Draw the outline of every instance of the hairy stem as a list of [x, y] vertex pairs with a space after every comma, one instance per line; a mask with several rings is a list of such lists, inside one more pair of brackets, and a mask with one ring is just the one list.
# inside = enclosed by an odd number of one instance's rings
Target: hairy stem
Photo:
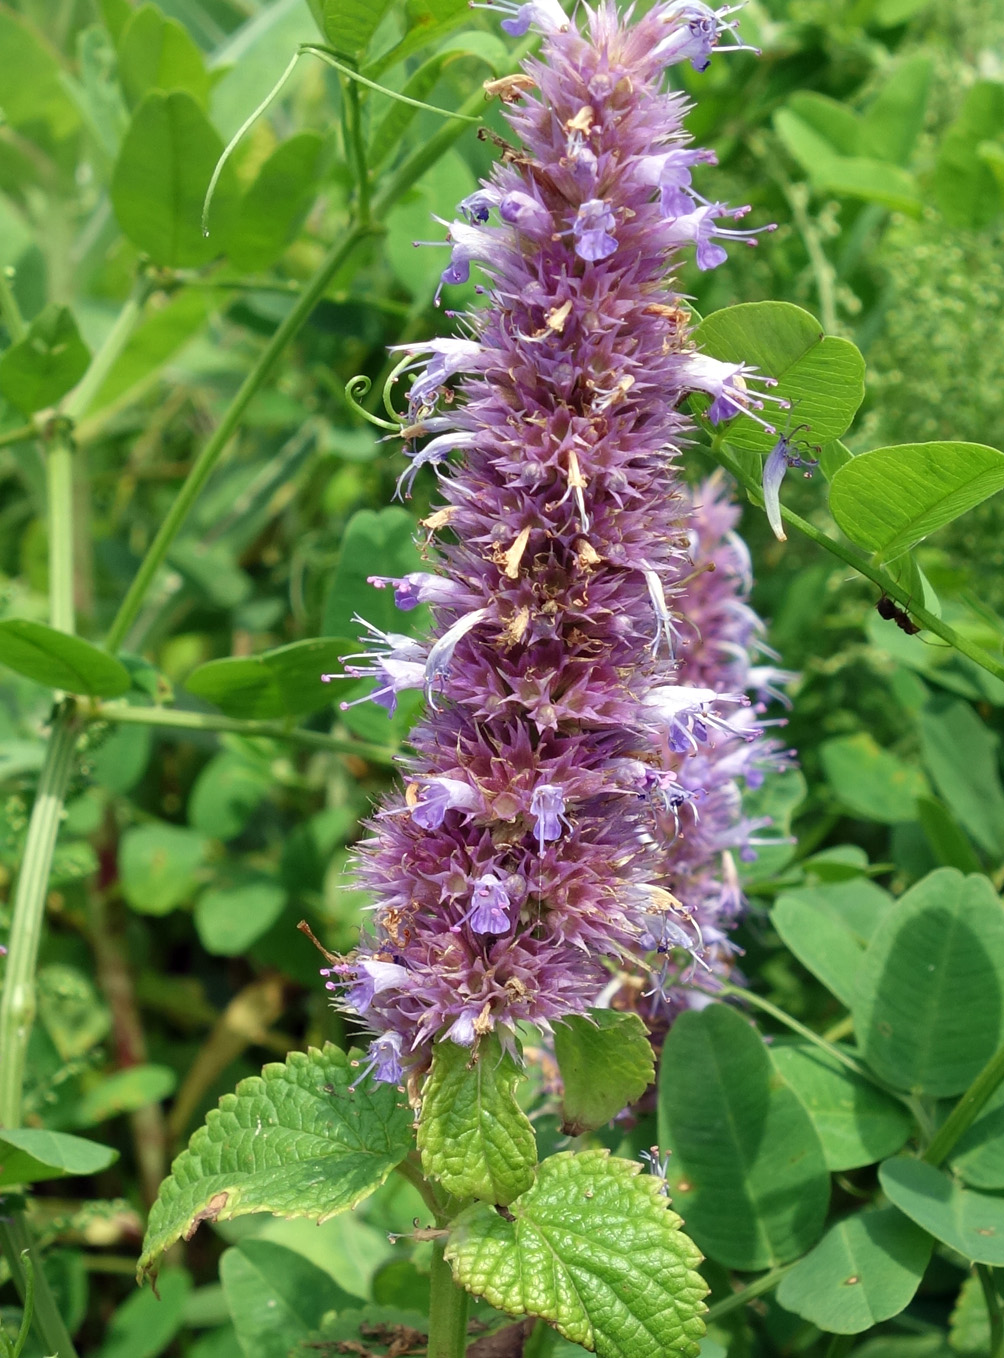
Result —
[[926, 1162], [934, 1166], [942, 1164], [1004, 1078], [1004, 1045], [991, 1058], [962, 1095], [944, 1123], [933, 1137], [922, 1158]]
[[32, 1246], [23, 1215], [17, 1212], [0, 1217], [0, 1247], [7, 1261], [16, 1289], [24, 1301], [28, 1292], [28, 1279], [22, 1255], [27, 1251], [32, 1262], [33, 1272], [33, 1325], [48, 1358], [77, 1358], [75, 1347], [62, 1319], [37, 1255]]
[[431, 1275], [431, 1297], [430, 1301], [428, 1358], [463, 1358], [467, 1344], [467, 1318], [468, 1294], [454, 1282], [451, 1268], [444, 1258], [446, 1239], [434, 1241]]
[[107, 703], [93, 702], [88, 715], [90, 720], [103, 720], [118, 724], [143, 725], [185, 730], [230, 733], [249, 738], [261, 738], [285, 741], [308, 748], [337, 754], [354, 756], [367, 762], [387, 766], [393, 765], [395, 749], [297, 728], [289, 727], [280, 722], [236, 719], [215, 714], [149, 706], [133, 706], [122, 703]]
[[35, 976], [50, 871], [65, 795], [73, 767], [73, 757], [79, 726], [73, 699], [67, 699], [60, 705], [52, 729], [29, 822], [21, 866], [15, 890], [4, 988], [0, 1002], [0, 1051], [4, 1052], [0, 1068], [0, 1125], [16, 1128], [21, 1122], [25, 1053], [36, 1013]]
[[[906, 589], [879, 567], [874, 566], [860, 550], [831, 537], [782, 505], [782, 518], [805, 536], [870, 580], [911, 614], [917, 622], [998, 679], [1004, 680], [1004, 663], [964, 636], [913, 600]], [[763, 504], [762, 489], [720, 445], [721, 439], [714, 439], [710, 455], [746, 489], [754, 503]]]

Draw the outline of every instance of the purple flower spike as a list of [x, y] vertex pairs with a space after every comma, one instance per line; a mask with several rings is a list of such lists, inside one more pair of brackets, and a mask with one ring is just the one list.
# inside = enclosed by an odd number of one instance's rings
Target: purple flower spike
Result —
[[441, 1040], [472, 1049], [490, 1031], [510, 1045], [521, 1021], [543, 1027], [595, 1005], [634, 1006], [658, 1028], [736, 975], [731, 932], [744, 906], [737, 865], [763, 841], [764, 823], [743, 814], [742, 792], [788, 759], [767, 732], [764, 704], [784, 681], [762, 654], [762, 625], [749, 606], [750, 556], [734, 532], [739, 513], [718, 478], [692, 490], [681, 466], [694, 429], [683, 408], [689, 393], [707, 393], [710, 421], [749, 417], [768, 427], [772, 379], [694, 351], [685, 299], [673, 287], [683, 254], [710, 268], [741, 233], [726, 223], [744, 212], [704, 199], [690, 183], [694, 165], [715, 163], [682, 130], [685, 96], [665, 89], [665, 66], [676, 60], [702, 65], [717, 44], [737, 45], [731, 11], [686, 0], [658, 0], [634, 24], [609, 0], [576, 7], [573, 21], [555, 0], [502, 0], [507, 32], [542, 31], [540, 56], [527, 61], [534, 92], [502, 110], [521, 145], [446, 223], [451, 253], [444, 283], [483, 267], [482, 305], [463, 318], [463, 336], [403, 347], [398, 371], [412, 374], [403, 439], [411, 462], [401, 488], [421, 464], [436, 466], [438, 502], [424, 522], [435, 541], [437, 568], [389, 581], [401, 606], [431, 605], [431, 634], [425, 643], [369, 627], [365, 654], [348, 658], [347, 673], [376, 678], [374, 700], [390, 707], [404, 688], [425, 690], [426, 714], [411, 734], [404, 793], [389, 797], [358, 848], [359, 883], [374, 898], [371, 931], [332, 983], [379, 1034], [371, 1058], [379, 1079], [421, 1074]]

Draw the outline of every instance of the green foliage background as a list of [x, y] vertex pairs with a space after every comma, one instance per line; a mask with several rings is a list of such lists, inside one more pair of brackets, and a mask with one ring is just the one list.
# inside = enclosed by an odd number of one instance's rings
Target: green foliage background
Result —
[[[80, 635], [99, 642], [200, 451], [355, 209], [354, 128], [361, 125], [381, 217], [332, 275], [311, 315], [248, 406], [124, 638], [126, 671], [91, 675], [95, 697], [56, 852], [28, 1066], [26, 1125], [89, 1136], [120, 1153], [116, 1164], [44, 1183], [31, 1207], [53, 1289], [82, 1352], [105, 1358], [273, 1358], [320, 1329], [325, 1315], [370, 1301], [413, 1315], [428, 1303], [423, 1246], [407, 1259], [387, 1239], [425, 1211], [414, 1189], [394, 1178], [357, 1211], [324, 1225], [256, 1216], [205, 1227], [161, 1272], [159, 1302], [131, 1283], [147, 1210], [174, 1156], [224, 1092], [286, 1051], [355, 1037], [327, 1002], [300, 918], [335, 952], [351, 948], [366, 902], [348, 874], [352, 843], [417, 710], [406, 702], [393, 720], [365, 704], [341, 715], [313, 679], [348, 650], [357, 611], [380, 627], [423, 628], [365, 585], [365, 575], [415, 569], [414, 535], [435, 491], [427, 472], [404, 507], [390, 503], [404, 460], [351, 407], [344, 384], [364, 372], [378, 390], [388, 371], [387, 346], [442, 332], [450, 323], [430, 305], [443, 254], [414, 248], [488, 170], [494, 150], [468, 126], [391, 100], [306, 55], [269, 109], [246, 131], [218, 181], [204, 236], [198, 218], [216, 159], [318, 25], [304, 0], [5, 0], [0, 5], [0, 258], [7, 298], [0, 372], [0, 619], [47, 623], [50, 562], [42, 449], [89, 361], [129, 326], [113, 364], [74, 396], [73, 599]], [[688, 125], [722, 162], [701, 185], [779, 229], [711, 275], [683, 272], [698, 313], [765, 298], [795, 302], [862, 349], [868, 364], [867, 401], [844, 442], [852, 454], [885, 444], [951, 439], [995, 445], [1003, 423], [1004, 15], [992, 0], [951, 7], [910, 0], [752, 0], [741, 22], [764, 56], [717, 56], [707, 75], [679, 74], [696, 105]], [[752, 866], [744, 968], [754, 988], [818, 1031], [841, 1030], [843, 1009], [768, 909], [781, 893], [846, 879], [900, 893], [940, 866], [987, 873], [1001, 887], [1004, 811], [999, 753], [1004, 684], [928, 635], [910, 638], [875, 613], [877, 589], [794, 534], [782, 547], [752, 506], [742, 527], [753, 548], [757, 603], [785, 667], [799, 672], [788, 730], [802, 767], [764, 795], [792, 839]], [[511, 70], [512, 55], [491, 17], [449, 0], [397, 0], [361, 8], [317, 3], [328, 24], [362, 24], [343, 39], [369, 78], [445, 111], [469, 106], [499, 132], [498, 106], [477, 101], [481, 82]], [[927, 540], [897, 566], [909, 594], [999, 658], [1004, 634], [1004, 504], [999, 494]], [[864, 1358], [989, 1353], [985, 1319], [959, 1256], [939, 1246], [911, 1309], [855, 1349]], [[12, 885], [36, 785], [52, 694], [22, 663], [0, 671], [0, 885]], [[771, 1297], [713, 1329], [706, 1356], [832, 1351], [813, 1322]], [[785, 501], [820, 528], [830, 524], [821, 478], [786, 483]], [[874, 1170], [850, 1167], [839, 1174], [836, 1215], [876, 1189]], [[415, 153], [434, 144], [439, 152], [401, 196], [379, 198]], [[529, 1092], [540, 1137], [558, 1145], [558, 1121], [539, 1087]], [[632, 1154], [657, 1136], [653, 1118], [605, 1141]], [[716, 1297], [727, 1295], [726, 1256], [705, 1266]], [[477, 304], [470, 286], [449, 291], [449, 308]], [[227, 718], [272, 723], [256, 732], [226, 730]], [[32, 634], [7, 628], [1, 660]], [[149, 719], [155, 705], [185, 716], [160, 726]], [[29, 325], [30, 363], [10, 317]], [[712, 465], [694, 452], [694, 477]]]

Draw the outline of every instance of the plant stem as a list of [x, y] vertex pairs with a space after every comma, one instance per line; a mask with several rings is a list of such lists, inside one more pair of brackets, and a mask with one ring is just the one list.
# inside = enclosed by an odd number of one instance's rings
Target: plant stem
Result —
[[288, 727], [280, 722], [236, 719], [214, 714], [148, 706], [133, 706], [122, 703], [107, 703], [93, 702], [88, 720], [104, 720], [119, 724], [144, 725], [198, 731], [231, 733], [250, 738], [262, 738], [286, 741], [309, 748], [344, 755], [350, 755], [385, 767], [393, 764], [395, 752], [392, 748], [332, 736], [299, 728]]
[[9, 275], [4, 268], [0, 266], [0, 316], [8, 331], [12, 345], [17, 343], [25, 336], [27, 329], [9, 281]]
[[358, 210], [358, 217], [361, 224], [368, 225], [370, 220], [370, 184], [363, 133], [361, 104], [358, 87], [352, 79], [342, 86], [347, 103], [351, 112], [349, 129], [355, 168]]
[[827, 334], [837, 334], [839, 325], [835, 297], [835, 286], [836, 272], [825, 253], [818, 228], [807, 211], [808, 189], [804, 184], [794, 185], [782, 175], [775, 173], [775, 177], [789, 205], [811, 265], [819, 302], [820, 319]]
[[468, 1294], [454, 1282], [451, 1268], [444, 1258], [446, 1239], [434, 1241], [431, 1274], [431, 1290], [427, 1358], [463, 1358], [467, 1344], [467, 1316]]
[[789, 1263], [782, 1266], [777, 1267], [749, 1283], [746, 1287], [710, 1306], [705, 1317], [706, 1321], [713, 1322], [745, 1305], [756, 1298], [772, 1290], [795, 1264]]
[[922, 1158], [925, 1162], [938, 1167], [946, 1158], [1004, 1078], [1004, 1045], [990, 1059], [960, 1098], [950, 1114], [931, 1141]]
[[62, 412], [75, 421], [86, 415], [100, 389], [121, 355], [142, 315], [146, 302], [154, 290], [154, 284], [143, 276], [138, 280], [99, 349], [93, 358], [84, 376], [62, 404]]
[[[1000, 661], [913, 600], [906, 589], [896, 582], [882, 569], [873, 565], [860, 550], [830, 537], [803, 518], [782, 506], [781, 513], [785, 522], [798, 529], [801, 533], [869, 579], [905, 609], [925, 628], [939, 637], [996, 678], [1004, 680], [1004, 662]], [[762, 505], [763, 497], [759, 483], [749, 476], [720, 445], [720, 439], [714, 439], [710, 455], [746, 489], [754, 503]]]
[[1001, 1304], [992, 1270], [987, 1264], [977, 1263], [975, 1269], [981, 1284], [989, 1320], [990, 1332], [989, 1358], [1004, 1358], [1004, 1316], [1002, 1316]]
[[418, 1152], [412, 1150], [406, 1158], [397, 1165], [396, 1172], [415, 1187], [432, 1213], [437, 1224], [442, 1224], [444, 1219], [442, 1205], [438, 1199], [433, 1185], [423, 1175]]
[[0, 448], [9, 446], [38, 437], [39, 430], [33, 422], [0, 434]]
[[54, 1358], [77, 1358], [75, 1347], [60, 1314], [37, 1255], [32, 1246], [23, 1216], [19, 1211], [0, 1218], [0, 1248], [6, 1258], [18, 1293], [24, 1300], [27, 1290], [27, 1278], [22, 1254], [29, 1250], [34, 1272], [34, 1308], [33, 1323], [47, 1356]]
[[276, 330], [239, 389], [212, 436], [201, 451], [148, 550], [119, 608], [106, 640], [107, 648], [113, 652], [119, 649], [138, 614], [150, 586], [180, 528], [238, 425], [249, 403], [264, 383], [286, 346], [301, 328], [326, 290], [329, 283], [361, 240], [369, 233], [369, 229], [357, 226], [344, 235], [329, 251], [289, 314]]
[[35, 973], [42, 928], [49, 875], [67, 786], [72, 772], [74, 751], [79, 727], [73, 699], [66, 699], [59, 707], [53, 726], [27, 831], [22, 862], [15, 889], [5, 982], [0, 1004], [0, 1050], [4, 1055], [0, 1068], [0, 1125], [13, 1128], [21, 1124], [22, 1090], [26, 1048], [35, 1017]]
[[50, 624], [57, 629], [71, 634], [75, 629], [75, 610], [73, 538], [74, 509], [73, 504], [73, 445], [68, 429], [59, 428], [45, 444], [47, 497]]
[[767, 1013], [784, 1025], [814, 1045], [825, 1051], [834, 1059], [838, 1061], [855, 1074], [876, 1083], [875, 1078], [856, 1059], [804, 1025], [768, 1000], [751, 991], [725, 983], [719, 989], [720, 994], [729, 995], [749, 1003]]

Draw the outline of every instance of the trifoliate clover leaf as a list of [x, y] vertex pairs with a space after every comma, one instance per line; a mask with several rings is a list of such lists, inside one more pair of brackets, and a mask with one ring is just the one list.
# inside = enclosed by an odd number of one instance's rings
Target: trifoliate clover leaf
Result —
[[702, 1255], [680, 1228], [681, 1220], [671, 1209], [659, 1178], [643, 1174], [637, 1163], [612, 1157], [604, 1149], [554, 1155], [539, 1166], [534, 1187], [510, 1204], [507, 1216], [480, 1202], [466, 1209], [452, 1223], [446, 1254], [458, 1283], [506, 1313], [542, 1317], [567, 1338], [607, 1358], [695, 1358], [704, 1329], [702, 1300], [708, 1289], [696, 1270]]

